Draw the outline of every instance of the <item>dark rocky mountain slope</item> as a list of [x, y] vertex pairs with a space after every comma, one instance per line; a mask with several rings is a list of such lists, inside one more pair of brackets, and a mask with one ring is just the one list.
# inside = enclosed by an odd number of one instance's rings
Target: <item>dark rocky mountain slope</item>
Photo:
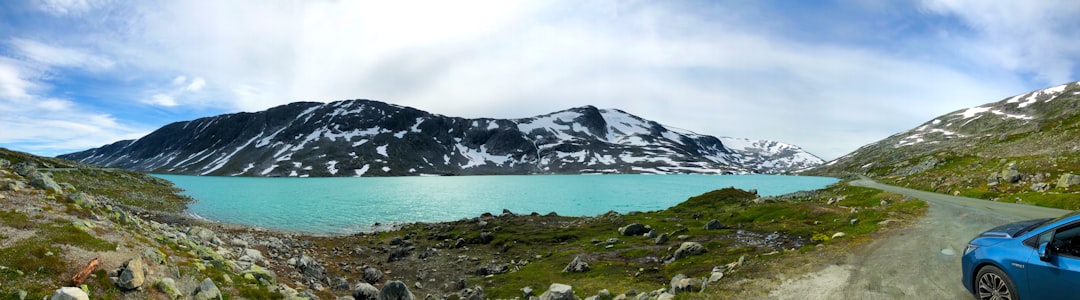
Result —
[[408, 107], [367, 100], [347, 100], [329, 103], [297, 102], [254, 113], [237, 113], [169, 124], [137, 140], [122, 141], [85, 151], [59, 156], [69, 160], [146, 172], [201, 175], [256, 176], [391, 176], [424, 175], [628, 173], [779, 173], [816, 166], [824, 161], [796, 146], [770, 141], [714, 137], [672, 128], [614, 109], [599, 109], [587, 106], [524, 119], [470, 119], [438, 115]]

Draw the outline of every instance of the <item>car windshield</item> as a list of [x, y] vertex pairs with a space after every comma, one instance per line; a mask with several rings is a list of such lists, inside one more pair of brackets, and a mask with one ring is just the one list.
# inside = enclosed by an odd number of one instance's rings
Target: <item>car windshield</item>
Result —
[[1053, 219], [1048, 219], [1048, 221], [1034, 224], [1017, 232], [1014, 236], [1018, 236], [1025, 233], [1029, 232], [1033, 230], [1040, 229], [1040, 230], [1044, 227], [1050, 224], [1056, 223], [1056, 222], [1064, 219], [1069, 218], [1075, 215], [1080, 214], [1080, 211], [1076, 211], [1069, 213], [1057, 218]]

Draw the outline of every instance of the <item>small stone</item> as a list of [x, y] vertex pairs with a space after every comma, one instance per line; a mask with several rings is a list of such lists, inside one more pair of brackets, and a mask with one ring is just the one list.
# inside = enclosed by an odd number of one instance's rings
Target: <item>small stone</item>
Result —
[[655, 244], [663, 244], [668, 242], [669, 240], [669, 235], [666, 233], [659, 235], [655, 240]]
[[529, 286], [522, 288], [521, 290], [523, 293], [523, 297], [525, 298], [529, 298], [532, 296], [533, 296], [534, 291], [532, 287], [527, 287]]
[[235, 247], [246, 248], [249, 246], [247, 242], [241, 239], [236, 238], [232, 238], [229, 243], [233, 246]]
[[174, 279], [165, 277], [161, 279], [155, 284], [155, 288], [162, 293], [168, 296], [172, 299], [178, 299], [183, 296], [178, 290]]
[[833, 239], [834, 239], [846, 236], [847, 235], [843, 232], [836, 232], [830, 237]]
[[850, 225], [854, 226], [858, 224], [859, 220], [860, 219], [852, 219], [848, 222], [850, 222]]

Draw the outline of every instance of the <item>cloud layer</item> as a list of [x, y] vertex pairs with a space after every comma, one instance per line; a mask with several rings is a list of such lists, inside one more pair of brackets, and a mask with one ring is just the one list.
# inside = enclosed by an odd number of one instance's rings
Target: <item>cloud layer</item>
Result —
[[[712, 135], [773, 139], [799, 145], [825, 158], [833, 158], [949, 111], [993, 101], [1040, 87], [1075, 80], [1078, 29], [1068, 17], [1080, 11], [1067, 3], [1035, 2], [1012, 4], [984, 1], [865, 2], [821, 3], [822, 8], [752, 2], [502, 1], [460, 3], [261, 1], [120, 3], [87, 1], [41, 1], [35, 9], [59, 25], [8, 38], [0, 60], [0, 109], [12, 110], [17, 103], [37, 103], [35, 110], [15, 111], [23, 117], [0, 117], [0, 123], [28, 127], [20, 136], [0, 136], [0, 144], [25, 144], [27, 150], [77, 150], [137, 135], [169, 122], [228, 112], [260, 110], [290, 102], [366, 98], [406, 105], [442, 114], [469, 117], [526, 117], [583, 105], [617, 108], [677, 127]], [[88, 128], [78, 128], [25, 117], [46, 112], [59, 116], [95, 116], [103, 119]], [[75, 83], [100, 80], [103, 87], [87, 88]], [[69, 139], [60, 132], [83, 132], [84, 139]], [[801, 14], [819, 8], [821, 13]]]

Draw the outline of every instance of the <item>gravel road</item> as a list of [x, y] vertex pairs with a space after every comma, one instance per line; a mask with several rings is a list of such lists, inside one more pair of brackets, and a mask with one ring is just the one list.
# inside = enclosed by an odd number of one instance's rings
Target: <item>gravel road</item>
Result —
[[851, 182], [851, 185], [878, 189], [920, 199], [928, 203], [930, 207], [925, 217], [903, 231], [891, 234], [886, 238], [871, 242], [867, 247], [835, 265], [830, 265], [821, 270], [802, 277], [784, 281], [780, 287], [770, 293], [770, 298], [789, 299], [974, 299], [965, 290], [961, 282], [961, 266], [960, 257], [967, 242], [977, 234], [999, 225], [1029, 219], [1061, 216], [1070, 211], [1019, 204], [997, 202], [921, 191], [887, 185], [865, 179]]

